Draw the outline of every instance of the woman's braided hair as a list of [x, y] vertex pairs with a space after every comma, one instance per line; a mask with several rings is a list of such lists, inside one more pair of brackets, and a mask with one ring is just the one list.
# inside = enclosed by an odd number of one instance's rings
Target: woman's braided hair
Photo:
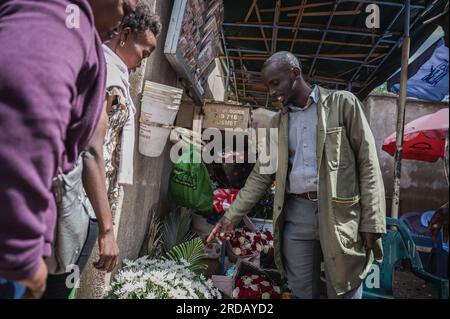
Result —
[[152, 32], [156, 38], [160, 34], [162, 26], [158, 15], [152, 12], [148, 5], [140, 0], [135, 10], [127, 14], [124, 18], [122, 24], [122, 29], [129, 28], [135, 33], [146, 32], [147, 30]]

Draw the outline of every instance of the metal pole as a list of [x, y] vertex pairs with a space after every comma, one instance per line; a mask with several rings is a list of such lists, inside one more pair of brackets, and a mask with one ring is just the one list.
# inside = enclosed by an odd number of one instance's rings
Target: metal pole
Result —
[[402, 51], [402, 60], [400, 80], [400, 91], [398, 100], [397, 115], [396, 140], [396, 148], [394, 174], [394, 187], [392, 199], [392, 204], [391, 217], [397, 219], [399, 215], [400, 197], [400, 189], [401, 169], [403, 149], [404, 128], [405, 124], [405, 117], [407, 94], [408, 66], [410, 54], [410, 0], [407, 0], [405, 8], [405, 34]]
[[334, 6], [333, 7], [331, 14], [329, 17], [327, 25], [325, 30], [322, 34], [321, 40], [319, 45], [317, 49], [312, 63], [309, 69], [308, 75], [310, 78], [313, 74], [316, 62], [317, 62], [317, 58], [319, 55], [326, 37], [328, 31], [329, 31], [331, 23], [336, 12], [338, 5], [339, 7], [340, 0], [337, 0]]
[[273, 27], [272, 36], [271, 50], [271, 54], [274, 54], [276, 51], [277, 42], [278, 32], [278, 23], [280, 15], [281, 0], [277, 0], [276, 5], [274, 17]]
[[221, 37], [226, 58], [227, 70], [226, 85], [226, 90], [227, 96], [230, 91], [230, 61], [226, 42], [225, 35], [223, 27], [221, 29]]
[[[400, 47], [400, 46], [402, 38], [401, 36], [395, 43], [389, 51], [382, 60], [372, 72], [372, 73], [368, 78], [363, 84], [361, 87], [362, 88], [366, 87], [373, 79], [375, 75], [379, 68], [381, 68], [385, 62], [389, 59], [396, 48]], [[421, 12], [423, 13], [418, 14], [413, 22], [410, 26], [410, 29], [414, 27], [429, 11], [433, 8], [434, 2], [430, 2], [430, 4]]]
[[355, 80], [363, 66], [369, 61], [373, 53], [374, 53], [381, 42], [382, 39], [389, 33], [391, 28], [395, 23], [401, 14], [403, 11], [404, 13], [405, 8], [403, 5], [401, 8], [394, 17], [391, 21], [387, 28], [385, 30], [384, 34], [379, 38], [378, 39], [375, 44], [370, 51], [365, 60], [365, 63], [360, 65], [357, 70], [353, 75], [349, 82], [353, 82]]

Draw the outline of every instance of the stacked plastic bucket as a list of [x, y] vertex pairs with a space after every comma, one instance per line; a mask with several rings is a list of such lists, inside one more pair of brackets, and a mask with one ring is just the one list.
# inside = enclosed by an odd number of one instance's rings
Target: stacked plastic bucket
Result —
[[161, 155], [163, 151], [175, 120], [180, 106], [183, 90], [178, 88], [147, 81], [146, 80], [142, 98], [140, 123], [139, 138], [139, 152], [143, 155], [150, 157], [157, 157]]

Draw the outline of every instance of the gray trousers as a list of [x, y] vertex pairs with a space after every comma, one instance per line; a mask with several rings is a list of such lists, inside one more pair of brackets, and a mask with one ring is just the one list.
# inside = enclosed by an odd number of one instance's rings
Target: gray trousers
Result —
[[[293, 197], [289, 197], [286, 204], [285, 209], [283, 248], [284, 263], [289, 286], [295, 296], [301, 299], [320, 299], [320, 284], [321, 264], [323, 257], [320, 242], [318, 220], [318, 209], [316, 203], [306, 199]], [[326, 280], [327, 290], [327, 295], [329, 299], [362, 299], [362, 285], [359, 287], [343, 295], [338, 296], [329, 280]], [[325, 276], [329, 279], [328, 270], [325, 264]]]

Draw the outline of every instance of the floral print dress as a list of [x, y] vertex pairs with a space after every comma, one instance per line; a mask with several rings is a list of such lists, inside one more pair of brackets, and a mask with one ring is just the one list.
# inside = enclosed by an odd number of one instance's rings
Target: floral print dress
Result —
[[117, 178], [120, 164], [122, 141], [122, 136], [123, 128], [129, 117], [129, 110], [127, 104], [127, 100], [121, 89], [117, 87], [112, 87], [107, 90], [108, 97], [112, 100], [111, 106], [107, 108], [108, 122], [108, 128], [105, 137], [103, 152], [105, 162], [106, 176], [106, 187], [110, 206], [113, 219], [120, 207], [119, 203], [122, 196], [123, 188], [118, 182]]

